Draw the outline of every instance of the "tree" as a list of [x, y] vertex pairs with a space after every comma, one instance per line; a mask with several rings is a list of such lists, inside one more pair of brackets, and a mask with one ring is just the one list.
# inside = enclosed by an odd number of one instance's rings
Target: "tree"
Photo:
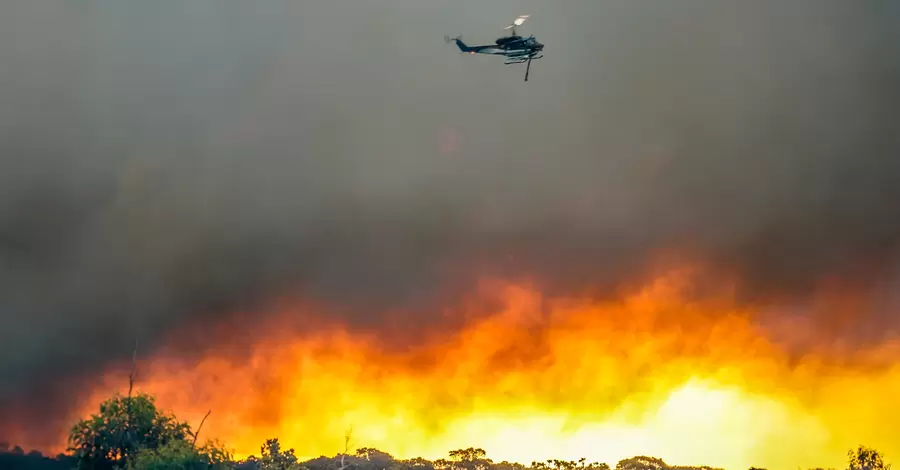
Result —
[[549, 459], [548, 464], [555, 470], [574, 470], [579, 465], [574, 461], [568, 461], [556, 459]]
[[471, 448], [454, 450], [449, 452], [449, 456], [453, 459], [462, 462], [470, 462], [486, 458], [486, 453], [483, 449], [479, 448]]
[[398, 466], [403, 470], [434, 470], [434, 464], [430, 461], [424, 458], [420, 457], [416, 457], [414, 458], [400, 461], [396, 463], [394, 467]]
[[618, 462], [615, 468], [617, 470], [664, 470], [670, 467], [661, 459], [655, 457], [639, 456], [630, 458], [622, 460]]
[[277, 438], [272, 439], [268, 439], [265, 444], [261, 447], [261, 458], [257, 460], [258, 470], [303, 470], [304, 468], [299, 462], [292, 447], [286, 451], [282, 451]]
[[543, 462], [533, 461], [530, 467], [533, 470], [549, 470], [550, 466], [545, 462]]
[[587, 469], [592, 470], [610, 470], [609, 464], [605, 463], [601, 463], [593, 462], [589, 464], [588, 463]]
[[128, 470], [224, 470], [232, 468], [232, 455], [218, 443], [212, 441], [201, 447], [195, 447], [190, 441], [174, 439], [162, 446], [154, 449], [143, 449], [137, 452], [128, 463]]
[[492, 470], [527, 470], [527, 467], [521, 464], [513, 462], [503, 461], [498, 463], [494, 463], [491, 467]]
[[356, 450], [355, 458], [364, 460], [367, 465], [363, 465], [364, 468], [379, 470], [389, 469], [395, 465], [395, 459], [392, 455], [374, 448], [363, 447]]
[[[483, 470], [489, 468], [493, 464], [491, 460], [486, 458], [486, 453], [482, 448], [469, 448], [450, 451], [449, 455], [454, 462], [450, 466], [450, 468], [464, 470]], [[437, 461], [435, 466], [437, 467]]]
[[875, 449], [860, 445], [857, 449], [848, 451], [849, 470], [890, 470], [892, 465], [884, 463], [883, 455]]
[[165, 445], [174, 440], [182, 440], [191, 435], [191, 429], [187, 423], [177, 421], [173, 415], [165, 414], [156, 408], [154, 397], [144, 394], [126, 397], [117, 394], [100, 405], [99, 413], [77, 423], [71, 430], [69, 437], [69, 451], [73, 452], [78, 468], [101, 470], [127, 467], [129, 458], [144, 449], [156, 449]]
[[608, 464], [595, 462], [588, 463], [586, 458], [582, 457], [576, 461], [570, 461], [555, 459], [546, 460], [546, 463], [540, 462], [534, 462], [531, 467], [536, 470], [610, 470]]

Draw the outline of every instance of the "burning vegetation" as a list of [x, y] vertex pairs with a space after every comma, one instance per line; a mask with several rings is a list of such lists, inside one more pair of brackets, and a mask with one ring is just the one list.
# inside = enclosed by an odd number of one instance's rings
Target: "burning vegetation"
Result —
[[[889, 429], [899, 416], [894, 405], [900, 378], [893, 361], [899, 344], [887, 339], [853, 351], [800, 323], [774, 324], [753, 307], [739, 306], [728, 286], [698, 290], [694, 270], [673, 271], [615, 299], [593, 299], [587, 296], [544, 296], [534, 285], [484, 282], [476, 293], [443, 313], [448, 326], [418, 332], [416, 339], [403, 341], [379, 329], [351, 328], [299, 304], [278, 305], [253, 328], [258, 339], [248, 350], [234, 343], [239, 333], [218, 337], [219, 345], [192, 356], [166, 347], [137, 362], [136, 397], [125, 399], [126, 369], [109, 371], [72, 419], [101, 411], [100, 417], [86, 420], [42, 450], [58, 452], [73, 444], [76, 457], [115, 461], [146, 447], [157, 453], [135, 461], [193, 456], [194, 428], [221, 443], [199, 449], [223, 465], [235, 458], [243, 468], [383, 468], [520, 468], [570, 470], [585, 468], [656, 469], [700, 463], [725, 468], [790, 468], [820, 464], [835, 468], [845, 460], [846, 450], [865, 442], [892, 455], [900, 453]], [[97, 450], [96, 426], [117, 427], [126, 413], [156, 413], [155, 402], [187, 421], [165, 415], [146, 421], [166, 431], [132, 433], [153, 440], [130, 446], [116, 443], [123, 431], [110, 429], [106, 444], [121, 451]], [[348, 442], [336, 458], [313, 457], [338, 446], [347, 429], [353, 428], [353, 449]], [[116, 392], [124, 394], [113, 401], [103, 401]]]

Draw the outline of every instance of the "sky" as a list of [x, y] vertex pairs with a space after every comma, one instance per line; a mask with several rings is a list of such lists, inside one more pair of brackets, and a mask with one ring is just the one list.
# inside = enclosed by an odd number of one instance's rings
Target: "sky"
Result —
[[[36, 420], [70, 406], [72, 400], [47, 384], [78, 377], [129, 356], [136, 338], [151, 350], [170, 331], [253, 309], [277, 296], [295, 295], [345, 306], [342, 321], [378, 325], [381, 310], [425, 303], [483, 274], [538, 277], [549, 291], [613, 286], [641, 273], [659, 252], [674, 252], [740, 278], [739, 295], [749, 303], [775, 298], [802, 301], [824, 279], [879, 292], [883, 301], [866, 313], [863, 337], [894, 331], [900, 233], [900, 158], [900, 10], [895, 2], [651, 0], [473, 1], [240, 1], [70, 2], [12, 0], [0, 8], [0, 249], [0, 410], [54, 404], [28, 417]], [[442, 37], [461, 34], [468, 44], [490, 43], [519, 14], [533, 15], [519, 32], [535, 35], [547, 47], [525, 83], [523, 67], [505, 67], [499, 58], [462, 55]], [[412, 325], [434, 321], [426, 312], [409, 316]]]

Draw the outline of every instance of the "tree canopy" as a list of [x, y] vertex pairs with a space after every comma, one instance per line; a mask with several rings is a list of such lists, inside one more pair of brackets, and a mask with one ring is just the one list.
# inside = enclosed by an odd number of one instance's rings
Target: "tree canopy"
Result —
[[154, 398], [146, 394], [139, 394], [128, 397], [117, 395], [101, 403], [99, 412], [75, 424], [71, 431], [69, 439], [71, 451], [76, 459], [79, 468], [101, 470], [127, 467], [129, 458], [142, 449], [154, 449], [165, 445], [173, 440], [182, 440], [191, 435], [191, 430], [187, 423], [179, 422], [174, 415], [164, 413], [157, 409]]
[[891, 470], [891, 464], [885, 464], [882, 454], [874, 449], [861, 445], [856, 449], [851, 449], [848, 453], [849, 470]]
[[230, 468], [232, 457], [219, 443], [211, 441], [200, 447], [195, 446], [196, 435], [187, 423], [179, 421], [175, 416], [158, 409], [152, 396], [145, 394], [138, 394], [134, 396], [123, 396], [118, 394], [100, 404], [98, 413], [76, 423], [71, 430], [69, 438], [69, 450], [75, 462], [75, 466], [80, 469], [105, 470], [119, 469], [140, 470], [174, 469], [189, 470]]

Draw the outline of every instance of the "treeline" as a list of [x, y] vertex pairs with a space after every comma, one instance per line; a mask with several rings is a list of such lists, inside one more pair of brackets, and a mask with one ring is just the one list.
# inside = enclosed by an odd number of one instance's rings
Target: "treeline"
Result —
[[[270, 439], [261, 449], [260, 457], [252, 456], [244, 460], [215, 462], [207, 458], [185, 458], [189, 453], [164, 450], [151, 459], [139, 459], [120, 468], [161, 470], [166, 469], [191, 470], [209, 469], [252, 470], [612, 470], [607, 463], [588, 462], [584, 459], [569, 461], [555, 459], [526, 465], [510, 462], [494, 462], [485, 456], [485, 451], [477, 448], [456, 450], [449, 453], [450, 459], [427, 460], [423, 458], [397, 459], [387, 453], [371, 448], [357, 449], [353, 454], [339, 454], [334, 457], [323, 456], [302, 462], [294, 454], [292, 449], [282, 450], [277, 439]], [[61, 454], [54, 458], [45, 456], [36, 451], [26, 453], [19, 447], [12, 450], [0, 451], [0, 470], [63, 470], [97, 468], [117, 468], [101, 464], [85, 465], [72, 455]], [[695, 467], [671, 466], [658, 458], [639, 456], [617, 462], [615, 470], [720, 470], [705, 466]]]
[[27, 453], [20, 447], [16, 446], [12, 448], [7, 444], [0, 442], [0, 469], [5, 470], [29, 470], [33, 469], [38, 470], [70, 470], [78, 465], [74, 457], [61, 454], [55, 457], [46, 456], [37, 451], [32, 451]]
[[[101, 404], [98, 413], [76, 423], [69, 434], [69, 449], [65, 454], [49, 457], [34, 451], [26, 453], [22, 448], [0, 444], [0, 469], [7, 470], [291, 470], [613, 470], [607, 463], [589, 462], [584, 458], [574, 461], [552, 459], [527, 465], [508, 462], [493, 462], [480, 447], [449, 451], [448, 458], [431, 461], [422, 458], [398, 459], [383, 451], [366, 447], [350, 450], [350, 436], [345, 437], [345, 451], [333, 457], [323, 456], [302, 462], [291, 448], [284, 449], [277, 438], [267, 440], [260, 448], [260, 455], [237, 461], [219, 441], [207, 440], [198, 445], [202, 424], [196, 430], [157, 408], [152, 396], [139, 394], [134, 396], [117, 395]], [[636, 456], [616, 463], [615, 470], [715, 470], [706, 466], [672, 466], [656, 457]], [[848, 452], [848, 470], [891, 470], [880, 453], [873, 449], [861, 446]], [[749, 470], [766, 470], [754, 467]]]

